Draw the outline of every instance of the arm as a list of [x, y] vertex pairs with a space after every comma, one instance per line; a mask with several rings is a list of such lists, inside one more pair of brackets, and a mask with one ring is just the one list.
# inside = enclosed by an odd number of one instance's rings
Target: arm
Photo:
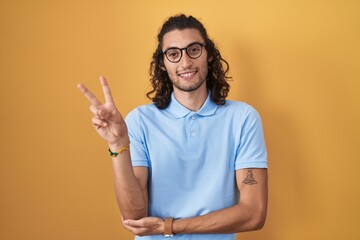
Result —
[[231, 207], [210, 213], [202, 216], [185, 219], [176, 220], [173, 225], [174, 233], [231, 233], [255, 230], [261, 229], [265, 222], [267, 207], [267, 169], [243, 169], [236, 171], [236, 179], [238, 188], [240, 192], [240, 198], [239, 203]]
[[122, 215], [122, 219], [140, 219], [147, 216], [148, 196], [147, 189], [147, 185], [148, 169], [144, 167], [136, 167], [132, 168], [131, 164], [129, 151], [125, 151], [123, 156], [118, 155], [117, 158], [112, 158], [113, 171], [115, 191], [117, 202]]
[[[192, 234], [221, 233], [231, 233], [255, 230], [261, 229], [263, 226], [265, 221], [267, 208], [267, 169], [242, 169], [236, 171], [236, 179], [238, 188], [240, 192], [240, 200], [236, 205], [201, 216], [175, 220], [173, 223], [173, 232], [176, 234], [183, 234], [187, 233]], [[138, 220], [128, 220], [124, 222], [126, 228], [137, 235], [141, 235], [162, 234], [164, 231], [162, 219], [151, 217], [153, 218], [145, 218]]]
[[[140, 219], [147, 216], [147, 191], [146, 187], [148, 174], [147, 168], [132, 168], [131, 160], [129, 151], [125, 150], [115, 157], [112, 158], [114, 177], [114, 183], [117, 200], [123, 219]], [[106, 101], [103, 105], [86, 87], [81, 84], [77, 86], [82, 93], [87, 97], [91, 104], [90, 109], [93, 114], [92, 122], [96, 131], [109, 145], [109, 149], [113, 152], [118, 152], [120, 149], [129, 144], [128, 130], [125, 122], [122, 116], [118, 110], [113, 100], [110, 89], [106, 80], [102, 76], [100, 79]]]

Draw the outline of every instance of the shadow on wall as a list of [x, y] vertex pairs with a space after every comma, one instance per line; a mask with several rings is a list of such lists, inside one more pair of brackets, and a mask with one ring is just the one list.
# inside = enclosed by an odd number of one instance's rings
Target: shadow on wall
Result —
[[[273, 240], [281, 239], [285, 232], [299, 231], [300, 226], [305, 223], [310, 214], [307, 209], [310, 203], [307, 194], [307, 185], [308, 181], [305, 167], [302, 161], [304, 157], [297, 141], [300, 130], [290, 113], [286, 112], [286, 108], [282, 108], [282, 104], [288, 105], [287, 99], [283, 99], [282, 103], [275, 106], [274, 102], [265, 91], [272, 91], [264, 88], [273, 84], [266, 82], [277, 76], [268, 77], [264, 75], [262, 66], [256, 58], [256, 53], [252, 53], [245, 45], [240, 44], [243, 48], [239, 49], [237, 56], [239, 56], [233, 66], [238, 68], [241, 77], [233, 80], [241, 82], [242, 89], [231, 89], [239, 96], [246, 96], [242, 100], [255, 107], [259, 112], [262, 119], [267, 146], [269, 166], [269, 200], [267, 220], [264, 228], [260, 231], [239, 234], [238, 239], [256, 240], [260, 239]], [[271, 62], [271, 57], [267, 59]]]

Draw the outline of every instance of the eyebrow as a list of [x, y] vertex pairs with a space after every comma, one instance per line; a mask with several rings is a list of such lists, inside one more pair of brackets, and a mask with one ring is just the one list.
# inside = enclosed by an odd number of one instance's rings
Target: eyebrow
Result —
[[176, 46], [166, 48], [166, 49], [162, 51], [163, 53], [170, 49], [185, 49], [189, 46], [196, 43], [200, 44], [204, 44], [204, 43], [197, 41], [193, 41], [195, 42], [192, 42], [185, 47], [184, 48], [174, 47]]

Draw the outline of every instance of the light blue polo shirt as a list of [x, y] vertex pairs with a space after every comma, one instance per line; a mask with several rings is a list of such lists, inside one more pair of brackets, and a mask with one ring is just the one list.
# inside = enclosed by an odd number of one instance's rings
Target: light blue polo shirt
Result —
[[[133, 166], [149, 167], [149, 216], [183, 218], [198, 216], [235, 205], [238, 201], [239, 195], [235, 179], [235, 170], [245, 168], [267, 168], [267, 155], [260, 116], [253, 107], [245, 103], [227, 100], [225, 105], [219, 106], [212, 102], [209, 95], [199, 112], [194, 112], [181, 105], [172, 94], [170, 105], [165, 110], [160, 110], [153, 104], [141, 106], [131, 111], [125, 119], [128, 127], [131, 145], [130, 149]], [[213, 239], [222, 240], [235, 239], [235, 234], [180, 234], [174, 236], [174, 239], [208, 240]], [[138, 238], [142, 240], [153, 239], [164, 239], [164, 236], [147, 236]]]

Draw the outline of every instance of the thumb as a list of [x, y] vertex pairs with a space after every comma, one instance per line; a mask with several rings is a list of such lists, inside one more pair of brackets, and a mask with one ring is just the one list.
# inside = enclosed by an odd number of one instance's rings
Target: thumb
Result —
[[107, 119], [108, 115], [108, 112], [105, 110], [101, 108], [98, 110], [98, 114], [101, 119]]
[[139, 220], [134, 220], [128, 219], [123, 222], [123, 223], [128, 226], [135, 227], [140, 227], [141, 225]]

